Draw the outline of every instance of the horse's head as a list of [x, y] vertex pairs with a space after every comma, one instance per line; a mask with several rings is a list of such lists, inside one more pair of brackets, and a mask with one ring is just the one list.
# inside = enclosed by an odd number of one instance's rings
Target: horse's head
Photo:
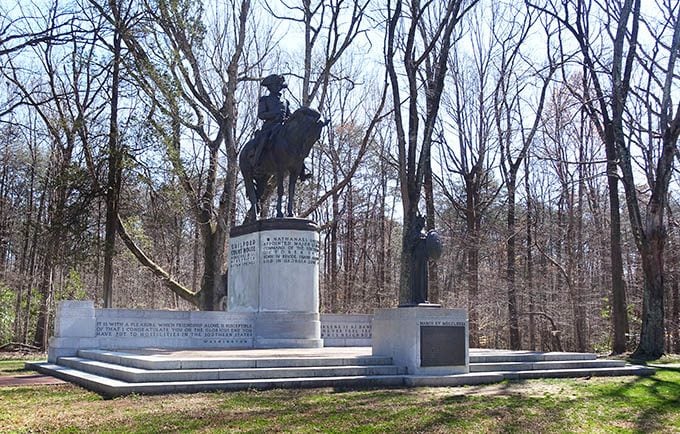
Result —
[[294, 112], [285, 123], [287, 132], [289, 138], [289, 142], [298, 143], [308, 152], [311, 147], [319, 138], [323, 127], [327, 125], [330, 121], [320, 121], [321, 115], [318, 111], [308, 107], [301, 107]]
[[311, 108], [307, 107], [300, 107], [289, 117], [286, 123], [289, 124], [294, 124], [299, 123], [304, 124], [315, 123], [319, 120], [321, 116], [319, 112]]

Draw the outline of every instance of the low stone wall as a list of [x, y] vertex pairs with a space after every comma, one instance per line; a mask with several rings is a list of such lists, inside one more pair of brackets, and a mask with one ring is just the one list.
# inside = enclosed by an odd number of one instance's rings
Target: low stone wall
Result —
[[[128, 348], [197, 348], [204, 349], [249, 348], [256, 346], [255, 330], [257, 313], [116, 309], [95, 309], [93, 301], [63, 301], [58, 305], [55, 323], [55, 334], [50, 340], [48, 355], [49, 362], [55, 362], [58, 357], [76, 355], [78, 349], [94, 348], [114, 350]], [[321, 336], [325, 346], [371, 346], [371, 315], [320, 314]]]
[[117, 348], [157, 347], [174, 348], [232, 348], [253, 347], [253, 338], [254, 319], [252, 314], [238, 313], [190, 311], [137, 310], [129, 309], [95, 309], [96, 327], [95, 337], [103, 344], [100, 348], [112, 349]]
[[321, 314], [321, 336], [324, 341], [324, 346], [329, 347], [358, 346], [371, 346], [372, 324], [373, 315], [365, 314]]

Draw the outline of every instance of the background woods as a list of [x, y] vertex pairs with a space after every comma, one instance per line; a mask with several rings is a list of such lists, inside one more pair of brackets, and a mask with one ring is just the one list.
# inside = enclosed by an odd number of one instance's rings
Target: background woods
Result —
[[473, 345], [544, 350], [636, 351], [644, 357], [680, 351], [679, 178], [675, 163], [680, 126], [680, 82], [676, 57], [680, 51], [680, 5], [670, 1], [532, 1], [522, 5], [498, 0], [465, 0], [456, 2], [307, 0], [273, 2], [237, 0], [77, 0], [28, 6], [9, 0], [0, 3], [0, 339], [44, 347], [57, 300], [88, 297], [101, 306], [185, 309], [221, 309], [225, 295], [229, 229], [243, 220], [246, 204], [236, 156], [257, 126], [256, 107], [262, 78], [272, 73], [284, 74], [290, 87], [284, 94], [293, 108], [311, 105], [332, 121], [306, 163], [315, 176], [299, 187], [297, 210], [321, 225], [321, 310], [327, 312], [365, 312], [396, 305], [403, 297], [408, 263], [402, 254], [405, 230], [418, 212], [447, 240], [445, 254], [430, 271], [432, 301], [469, 309]]

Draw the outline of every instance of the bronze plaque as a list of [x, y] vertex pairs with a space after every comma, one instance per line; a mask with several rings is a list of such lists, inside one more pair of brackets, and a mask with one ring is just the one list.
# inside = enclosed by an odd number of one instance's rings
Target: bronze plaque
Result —
[[465, 326], [420, 326], [420, 345], [421, 367], [442, 366], [448, 366], [465, 365]]

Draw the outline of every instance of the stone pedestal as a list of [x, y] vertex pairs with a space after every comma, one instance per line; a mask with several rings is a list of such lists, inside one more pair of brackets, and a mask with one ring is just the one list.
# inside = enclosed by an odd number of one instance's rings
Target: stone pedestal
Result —
[[392, 309], [380, 309], [375, 312], [372, 325], [372, 355], [392, 357], [395, 364], [405, 366], [409, 375], [449, 375], [469, 372], [469, 352], [467, 311], [463, 309], [446, 309], [427, 307], [411, 307]]
[[319, 239], [318, 226], [309, 220], [288, 218], [263, 220], [234, 228], [230, 234], [230, 248], [227, 311], [255, 313], [253, 344], [256, 348], [281, 347], [320, 347], [324, 344], [320, 337], [319, 302]]

